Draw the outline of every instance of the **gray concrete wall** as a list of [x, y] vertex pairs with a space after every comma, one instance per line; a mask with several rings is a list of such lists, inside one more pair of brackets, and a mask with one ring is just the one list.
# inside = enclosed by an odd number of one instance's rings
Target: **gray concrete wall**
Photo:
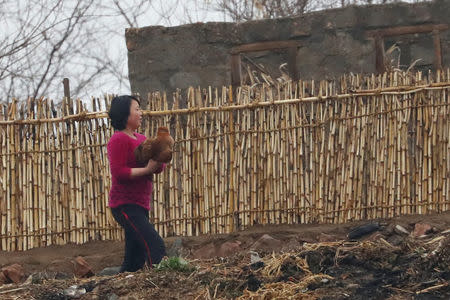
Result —
[[[231, 84], [230, 65], [230, 51], [233, 47], [250, 43], [279, 40], [297, 40], [301, 45], [297, 51], [297, 71], [300, 79], [331, 79], [348, 72], [361, 73], [376, 73], [374, 40], [365, 36], [368, 30], [381, 29], [391, 27], [430, 24], [449, 24], [450, 0], [442, 0], [432, 2], [416, 4], [401, 4], [378, 6], [355, 6], [339, 9], [311, 13], [301, 17], [261, 20], [238, 24], [232, 23], [199, 23], [175, 27], [167, 27], [155, 26], [126, 30], [126, 42], [128, 50], [129, 77], [132, 91], [145, 95], [149, 92], [157, 90], [165, 90], [171, 92], [178, 88], [182, 89], [191, 86], [219, 86]], [[396, 41], [401, 49], [400, 62], [404, 69], [417, 58], [423, 59], [417, 66], [421, 69], [433, 68], [434, 50], [432, 33], [422, 33], [384, 38], [385, 50]], [[278, 66], [287, 61], [286, 50], [273, 50], [244, 54], [258, 64], [262, 64], [276, 76], [280, 75]], [[448, 66], [450, 61], [450, 29], [440, 32], [443, 66]]]

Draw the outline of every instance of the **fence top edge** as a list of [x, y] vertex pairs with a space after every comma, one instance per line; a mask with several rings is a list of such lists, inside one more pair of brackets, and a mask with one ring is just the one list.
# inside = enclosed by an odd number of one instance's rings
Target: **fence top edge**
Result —
[[[439, 90], [450, 89], [450, 81], [416, 86], [403, 86], [391, 87], [367, 90], [351, 90], [347, 93], [343, 94], [325, 95], [314, 96], [298, 98], [280, 100], [260, 101], [256, 101], [244, 104], [233, 104], [232, 102], [222, 106], [206, 107], [193, 107], [177, 109], [156, 111], [144, 110], [142, 115], [157, 116], [184, 114], [213, 111], [219, 112], [222, 111], [230, 111], [249, 108], [254, 108], [277, 105], [301, 103], [319, 102], [329, 100], [335, 100], [365, 96], [390, 95], [404, 95], [418, 92], [426, 90]], [[92, 119], [101, 119], [109, 117], [107, 111], [101, 111], [97, 112], [83, 112], [56, 118], [26, 119], [19, 120], [15, 119], [9, 120], [0, 120], [0, 125], [10, 125], [39, 124], [54, 123], [70, 121], [82, 121]]]

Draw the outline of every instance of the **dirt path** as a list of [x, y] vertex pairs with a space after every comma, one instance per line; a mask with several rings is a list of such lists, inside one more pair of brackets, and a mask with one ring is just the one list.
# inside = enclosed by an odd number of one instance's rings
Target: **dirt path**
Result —
[[[275, 225], [255, 226], [243, 231], [231, 234], [210, 236], [186, 237], [182, 238], [183, 254], [189, 258], [195, 258], [195, 251], [210, 244], [220, 245], [226, 242], [237, 241], [241, 243], [239, 248], [244, 252], [264, 234], [268, 234], [272, 237], [283, 242], [281, 249], [267, 247], [263, 250], [269, 251], [274, 250], [279, 251], [283, 250], [287, 251], [300, 245], [304, 242], [311, 243], [326, 239], [328, 235], [338, 240], [344, 240], [351, 228], [368, 222], [361, 221], [339, 225], [323, 224]], [[79, 245], [72, 244], [63, 246], [54, 246], [33, 249], [21, 252], [0, 252], [0, 266], [16, 263], [22, 264], [27, 274], [39, 271], [56, 271], [70, 273], [74, 270], [71, 261], [78, 256], [82, 256], [92, 267], [95, 273], [106, 267], [120, 265], [123, 254], [123, 242], [103, 241], [97, 241]], [[441, 231], [450, 228], [450, 212], [440, 214], [404, 216], [387, 220], [385, 219], [375, 220], [381, 223], [392, 224], [398, 224], [411, 231], [416, 223], [425, 222]], [[176, 238], [172, 237], [165, 239], [167, 249], [171, 247]], [[212, 254], [208, 257], [216, 256]]]

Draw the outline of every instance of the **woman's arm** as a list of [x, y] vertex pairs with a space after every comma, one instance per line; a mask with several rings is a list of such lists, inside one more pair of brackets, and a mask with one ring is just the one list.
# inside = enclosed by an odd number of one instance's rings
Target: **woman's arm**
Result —
[[[150, 174], [151, 173], [158, 173], [162, 171], [162, 165], [164, 164], [155, 161], [153, 160], [149, 160], [148, 165], [147, 163], [146, 167], [140, 168], [131, 168], [130, 178], [133, 178]], [[159, 169], [161, 169], [161, 171], [158, 172]]]
[[131, 168], [127, 166], [127, 152], [131, 150], [129, 150], [129, 144], [126, 138], [125, 139], [120, 136], [115, 136], [109, 141], [107, 148], [108, 152], [108, 156], [110, 163], [111, 175], [121, 180], [126, 180], [134, 178], [141, 176], [145, 176], [151, 173], [157, 173], [162, 171], [163, 164], [152, 160], [150, 160], [146, 166], [137, 168]]
[[123, 139], [119, 136], [113, 136], [108, 143], [107, 148], [108, 157], [110, 165], [111, 175], [116, 178], [120, 180], [125, 180], [129, 179], [131, 174], [132, 170], [131, 168], [127, 166], [127, 153], [129, 145], [126, 140]]

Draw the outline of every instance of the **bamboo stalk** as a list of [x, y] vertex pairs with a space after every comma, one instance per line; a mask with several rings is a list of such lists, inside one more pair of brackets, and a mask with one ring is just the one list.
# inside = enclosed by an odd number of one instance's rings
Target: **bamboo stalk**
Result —
[[[17, 185], [19, 193], [18, 192], [19, 196], [16, 208], [18, 217], [19, 224], [18, 231], [19, 234], [24, 233], [25, 218], [24, 213], [24, 190], [20, 187], [23, 187], [23, 184], [26, 180], [24, 168], [24, 163], [19, 163], [17, 167], [18, 168]], [[23, 132], [23, 128], [16, 127], [16, 136], [19, 151], [23, 150], [24, 142], [21, 138]], [[19, 237], [17, 240], [17, 249], [20, 251], [26, 249], [26, 244], [23, 238]], [[25, 118], [24, 102], [20, 106], [18, 117], [21, 119]], [[21, 162], [23, 161], [22, 153], [17, 156], [18, 161]]]
[[[53, 227], [52, 220], [52, 215], [55, 210], [52, 204], [52, 187], [51, 189], [52, 181], [52, 177], [50, 171], [54, 168], [52, 158], [52, 152], [47, 152], [43, 157], [41, 162], [41, 166], [44, 176], [42, 184], [43, 185], [42, 189], [43, 199], [41, 207], [42, 211], [42, 221], [41, 228], [40, 232], [45, 234], [42, 242], [43, 246], [48, 246], [52, 244], [52, 236], [46, 235], [51, 232]], [[51, 137], [50, 133], [49, 128], [50, 123], [45, 123], [42, 127], [43, 136], [43, 140], [41, 140], [41, 149], [51, 149]], [[47, 118], [51, 117], [49, 111], [48, 99], [44, 99], [42, 103], [42, 117]]]
[[[37, 155], [37, 171], [39, 175], [37, 183], [37, 188], [38, 192], [37, 197], [37, 202], [38, 224], [36, 228], [37, 233], [40, 234], [44, 233], [45, 229], [45, 194], [44, 187], [45, 189], [44, 162], [44, 155]], [[45, 138], [46, 140], [45, 132], [45, 128], [44, 124], [41, 124], [37, 132], [38, 136], [38, 147], [39, 151], [43, 151], [45, 148]], [[37, 118], [44, 118], [44, 106], [43, 99], [38, 100], [38, 106]], [[38, 243], [39, 247], [44, 246], [44, 242], [43, 238], [38, 238]]]
[[[220, 213], [220, 196], [221, 198], [220, 189], [220, 169], [219, 171], [221, 153], [219, 151], [219, 139], [216, 139], [211, 145], [211, 151], [213, 151], [213, 161], [211, 166], [213, 169], [213, 177], [211, 182], [213, 185], [213, 209], [212, 213], [214, 217], [213, 222], [214, 233], [216, 234], [220, 233], [220, 221], [217, 217]], [[219, 92], [217, 88], [215, 90], [214, 105], [220, 103]], [[214, 134], [218, 134], [220, 130], [219, 122], [216, 121], [214, 125]], [[215, 119], [220, 121], [220, 114], [215, 112]]]
[[[7, 223], [8, 227], [7, 229], [12, 235], [17, 234], [16, 227], [17, 229], [16, 211], [15, 207], [16, 201], [16, 183], [15, 185], [16, 177], [15, 171], [16, 167], [16, 161], [15, 156], [11, 156], [11, 163], [9, 164], [8, 173], [10, 174], [11, 182], [9, 182], [10, 188], [10, 193], [7, 197], [7, 206], [8, 216]], [[16, 150], [16, 138], [14, 130], [14, 126], [7, 126], [7, 133], [9, 133], [8, 148], [14, 151]], [[9, 118], [14, 120], [16, 113], [16, 100], [11, 103], [10, 109]], [[13, 239], [9, 239], [7, 247], [7, 251], [8, 250], [16, 251], [15, 243]]]
[[[4, 233], [8, 232], [7, 229], [7, 195], [6, 197], [7, 189], [7, 179], [8, 181], [7, 172], [7, 165], [6, 156], [2, 155], [0, 169], [1, 167], [2, 173], [0, 187], [0, 198], [1, 220], [1, 232]], [[1, 126], [1, 146], [0, 153], [5, 154], [7, 151], [6, 147], [7, 143], [7, 130], [8, 130], [7, 126]], [[6, 111], [6, 107], [2, 104], [0, 104], [0, 119], [6, 120], [7, 114], [3, 112]], [[2, 249], [7, 250], [7, 238], [2, 238], [1, 243]]]
[[[228, 197], [226, 196], [225, 187], [228, 185], [225, 174], [227, 167], [226, 169], [227, 164], [225, 152], [227, 140], [222, 138], [219, 150], [220, 155], [219, 160], [219, 164], [221, 172], [219, 182], [220, 183], [219, 190], [219, 207], [219, 214], [223, 216], [226, 212]], [[222, 125], [218, 127], [219, 131], [219, 135], [222, 132], [224, 124], [226, 124], [224, 112], [222, 110], [219, 114], [219, 124]], [[222, 216], [219, 221], [219, 233], [222, 233], [226, 232], [226, 221]], [[226, 103], [226, 88], [223, 86], [220, 99], [218, 99], [219, 103], [222, 104]]]
[[[228, 232], [231, 232], [235, 230], [237, 224], [233, 224], [233, 215], [237, 208], [235, 196], [236, 183], [235, 180], [235, 138], [233, 134], [230, 134], [229, 138], [230, 152], [230, 168], [231, 168], [230, 172], [229, 195], [229, 201], [228, 212], [230, 213], [230, 217], [228, 221]], [[234, 132], [234, 119], [231, 110], [228, 116], [230, 132]], [[233, 103], [233, 90], [230, 86], [229, 91], [228, 99], [230, 104]]]

